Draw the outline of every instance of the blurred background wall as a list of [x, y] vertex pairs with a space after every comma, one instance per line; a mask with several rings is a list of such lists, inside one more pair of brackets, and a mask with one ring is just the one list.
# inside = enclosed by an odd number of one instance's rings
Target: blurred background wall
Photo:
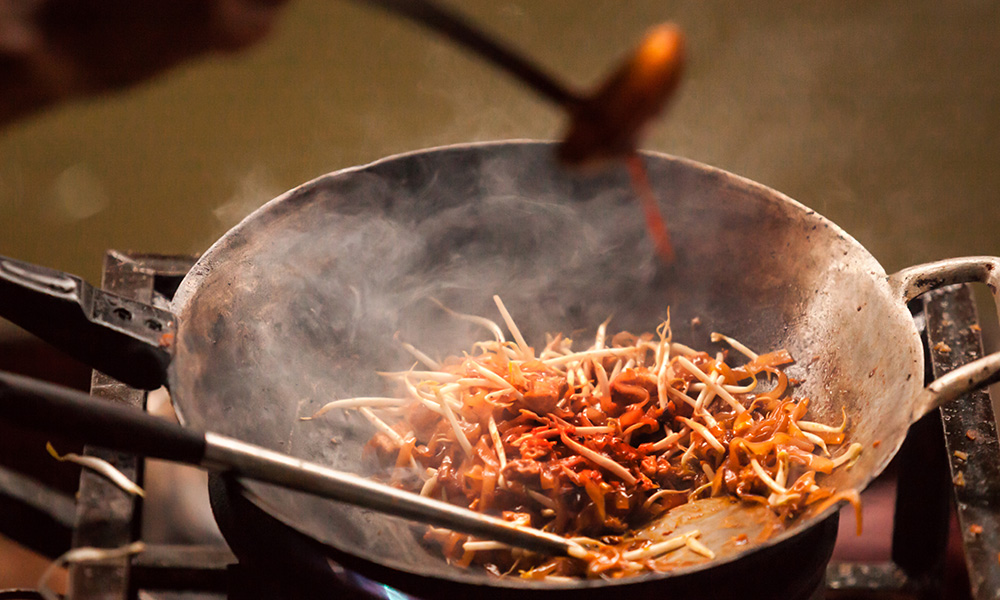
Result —
[[[967, 254], [1000, 254], [1000, 3], [980, 1], [954, 3], [874, 1], [814, 3], [633, 0], [468, 0], [450, 3], [584, 88], [600, 80], [652, 23], [677, 21], [688, 34], [689, 66], [678, 97], [647, 138], [645, 147], [712, 164], [769, 185], [820, 211], [856, 237], [891, 271], [917, 262]], [[109, 248], [169, 253], [198, 253], [247, 213], [281, 192], [321, 174], [395, 153], [437, 145], [487, 139], [559, 137], [562, 115], [508, 79], [412, 25], [351, 1], [297, 0], [290, 4], [270, 37], [245, 52], [190, 62], [135, 88], [47, 110], [0, 131], [0, 253], [98, 279], [103, 252]], [[11, 327], [0, 325], [0, 337], [13, 335]]]

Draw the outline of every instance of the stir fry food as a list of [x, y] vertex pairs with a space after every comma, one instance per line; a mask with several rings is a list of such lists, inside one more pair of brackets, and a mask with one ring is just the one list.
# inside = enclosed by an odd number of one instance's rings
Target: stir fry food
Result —
[[860, 455], [860, 444], [842, 448], [847, 420], [833, 426], [805, 419], [810, 400], [793, 396], [796, 383], [781, 369], [794, 361], [784, 349], [758, 354], [727, 335], [711, 334], [722, 349], [712, 354], [673, 342], [669, 318], [652, 333], [608, 333], [608, 321], [599, 326], [588, 348], [576, 350], [564, 335], [551, 335], [541, 350], [530, 347], [499, 298], [494, 298], [512, 341], [497, 323], [478, 316], [451, 313], [457, 318], [476, 323], [492, 334], [492, 340], [476, 343], [467, 353], [437, 361], [405, 342], [417, 362], [410, 370], [382, 374], [397, 386], [399, 396], [335, 399], [313, 416], [337, 409], [358, 409], [377, 430], [370, 443], [393, 484], [519, 524], [565, 535], [588, 549], [588, 559], [556, 558], [534, 555], [446, 530], [431, 529], [427, 535], [454, 564], [481, 564], [496, 574], [514, 573], [526, 577], [587, 576], [613, 577], [663, 568], [660, 558], [682, 548], [710, 558], [715, 554], [694, 530], [654, 539], [629, 535], [673, 508], [700, 498], [724, 497], [765, 506], [780, 520], [794, 517], [810, 507], [853, 496], [822, 485], [822, 475], [851, 464]]

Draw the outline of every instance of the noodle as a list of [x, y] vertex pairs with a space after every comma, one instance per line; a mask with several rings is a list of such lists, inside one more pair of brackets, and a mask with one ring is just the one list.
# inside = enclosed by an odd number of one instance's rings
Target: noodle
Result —
[[[657, 540], [629, 539], [629, 533], [695, 497], [727, 496], [765, 505], [780, 518], [793, 518], [821, 499], [849, 497], [816, 483], [816, 477], [856, 461], [861, 447], [853, 444], [830, 459], [828, 447], [843, 443], [847, 417], [838, 427], [803, 420], [809, 400], [790, 396], [795, 383], [779, 368], [793, 360], [784, 349], [760, 354], [731, 338], [713, 333], [714, 340], [728, 344], [743, 365], [726, 365], [727, 351], [713, 356], [673, 342], [668, 320], [656, 328], [656, 335], [608, 334], [603, 322], [588, 349], [573, 351], [571, 339], [553, 335], [539, 355], [529, 346], [499, 297], [493, 298], [515, 342], [505, 342], [499, 326], [481, 318], [447, 311], [459, 318], [474, 321], [493, 333], [493, 341], [477, 342], [469, 353], [435, 361], [408, 343], [403, 347], [435, 372], [387, 373], [399, 386], [401, 405], [374, 396], [370, 406], [359, 408], [377, 429], [370, 445], [388, 468], [408, 462], [424, 477], [401, 478], [402, 484], [416, 492], [442, 497], [455, 504], [568, 537], [584, 536], [598, 541], [589, 561], [535, 555], [452, 532], [434, 530], [426, 536], [456, 565], [480, 564], [497, 573], [515, 570], [525, 577], [621, 576], [658, 567], [649, 557], [682, 550], [710, 559], [716, 553], [693, 533]], [[373, 411], [392, 404], [395, 421], [378, 420]], [[332, 406], [357, 410], [364, 398], [333, 401]]]

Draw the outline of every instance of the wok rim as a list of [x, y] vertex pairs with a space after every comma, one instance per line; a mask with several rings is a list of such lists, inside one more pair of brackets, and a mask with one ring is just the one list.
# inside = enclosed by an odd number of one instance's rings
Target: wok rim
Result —
[[[219, 238], [202, 254], [179, 285], [171, 304], [171, 311], [177, 319], [179, 329], [189, 305], [207, 276], [226, 262], [216, 263], [216, 253], [225, 251], [228, 242], [248, 229], [259, 219], [277, 206], [330, 180], [349, 176], [389, 163], [438, 153], [519, 146], [556, 147], [552, 140], [509, 139], [450, 144], [392, 154], [361, 165], [347, 167], [318, 176], [283, 193], [257, 208]], [[751, 554], [782, 543], [816, 526], [840, 510], [847, 501], [841, 500], [826, 509], [796, 523], [775, 536], [739, 552], [720, 558], [663, 572], [648, 572], [617, 579], [583, 579], [567, 582], [550, 582], [509, 577], [488, 579], [488, 585], [513, 591], [572, 590], [587, 588], [607, 588], [636, 583], [679, 578], [700, 573], [741, 560]], [[866, 271], [876, 284], [884, 287], [886, 298], [899, 311], [907, 311], [906, 305], [889, 293], [888, 275], [879, 261], [857, 240], [838, 225], [815, 210], [777, 190], [743, 176], [690, 159], [656, 151], [643, 150], [638, 153], [643, 157], [672, 162], [705, 175], [711, 175], [751, 192], [761, 193], [825, 224], [834, 235], [844, 240], [856, 252], [851, 256], [860, 256], [878, 267], [878, 271]], [[406, 565], [392, 564], [376, 557], [363, 556], [318, 539], [305, 528], [296, 524], [296, 519], [286, 515], [277, 507], [254, 493], [258, 486], [270, 487], [258, 481], [241, 479], [245, 497], [269, 515], [291, 528], [340, 553], [399, 572], [470, 584], [483, 584], [482, 577], [469, 575], [469, 571], [455, 567], [453, 577], [446, 578], [420, 573]], [[882, 471], [899, 450], [899, 445], [869, 474], [859, 491], [865, 489]], [[188, 425], [184, 412], [186, 400], [182, 398], [173, 403], [181, 425]], [[915, 324], [907, 313], [908, 337], [923, 347]], [[169, 365], [168, 380], [172, 385], [177, 377], [176, 360]], [[921, 351], [919, 367], [922, 375], [924, 360]]]

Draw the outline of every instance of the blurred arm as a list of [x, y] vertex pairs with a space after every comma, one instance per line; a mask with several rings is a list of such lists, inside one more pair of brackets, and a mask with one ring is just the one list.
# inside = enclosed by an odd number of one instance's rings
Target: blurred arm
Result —
[[184, 61], [207, 53], [236, 51], [254, 43], [267, 34], [286, 0], [0, 0], [0, 126], [62, 100], [118, 89], [140, 82]]

